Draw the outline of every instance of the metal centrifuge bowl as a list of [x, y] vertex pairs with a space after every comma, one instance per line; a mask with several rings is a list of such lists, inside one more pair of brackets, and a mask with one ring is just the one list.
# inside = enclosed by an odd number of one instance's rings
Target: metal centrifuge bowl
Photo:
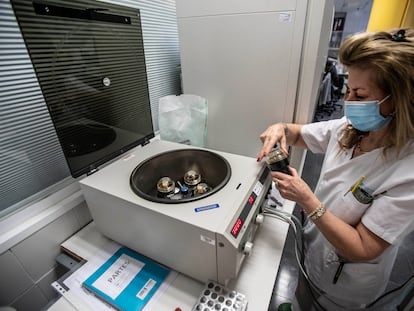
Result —
[[[179, 149], [158, 154], [140, 163], [133, 171], [130, 178], [130, 185], [135, 194], [145, 199], [156, 202], [163, 203], [180, 203], [189, 202], [203, 198], [215, 193], [224, 187], [230, 179], [231, 173], [231, 167], [227, 160], [223, 157], [213, 152], [199, 149]], [[175, 192], [168, 196], [160, 195], [156, 185], [164, 178], [168, 178], [175, 182]], [[201, 177], [198, 185], [194, 184], [186, 184], [186, 179], [188, 176], [187, 172], [198, 173]], [[188, 193], [180, 192], [187, 187]], [[199, 191], [201, 188], [205, 190], [207, 185], [207, 191]]]

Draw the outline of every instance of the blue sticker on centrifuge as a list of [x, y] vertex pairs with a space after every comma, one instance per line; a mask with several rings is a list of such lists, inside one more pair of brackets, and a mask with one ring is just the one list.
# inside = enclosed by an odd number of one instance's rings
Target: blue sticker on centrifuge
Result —
[[219, 204], [210, 204], [212, 205], [202, 206], [204, 207], [200, 207], [193, 209], [196, 211], [194, 212], [199, 212], [207, 210], [214, 209], [219, 207]]

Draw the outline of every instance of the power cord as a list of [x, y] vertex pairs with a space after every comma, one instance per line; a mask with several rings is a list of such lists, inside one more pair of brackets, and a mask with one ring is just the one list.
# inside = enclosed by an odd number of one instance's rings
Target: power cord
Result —
[[[300, 271], [304, 277], [307, 283], [320, 295], [324, 294], [310, 279], [304, 268], [303, 264], [303, 260], [304, 256], [303, 251], [299, 246], [301, 243], [301, 239], [303, 235], [303, 230], [301, 222], [296, 216], [290, 213], [280, 210], [273, 208], [268, 207], [264, 209], [264, 215], [278, 219], [288, 223], [293, 230], [295, 241], [295, 257]], [[328, 311], [319, 303], [312, 290], [310, 290], [315, 306], [319, 308], [319, 310], [324, 311]]]
[[[407, 280], [397, 287], [383, 294], [371, 303], [366, 306], [366, 308], [370, 308], [380, 301], [385, 298], [389, 295], [395, 292], [400, 290], [406, 286], [412, 280], [414, 280], [414, 275], [411, 275]], [[413, 288], [414, 290], [414, 287]]]

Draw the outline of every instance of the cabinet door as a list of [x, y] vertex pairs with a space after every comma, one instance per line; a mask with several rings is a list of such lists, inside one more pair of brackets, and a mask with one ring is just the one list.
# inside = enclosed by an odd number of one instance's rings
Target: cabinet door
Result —
[[303, 5], [301, 0], [234, 0], [176, 0], [177, 18], [186, 17], [205, 16], [209, 15], [232, 14], [236, 14], [256, 12], [261, 12], [288, 11], [295, 10], [299, 5]]
[[304, 16], [299, 19], [296, 11], [256, 13], [208, 16], [178, 19], [181, 51], [181, 61], [184, 93], [202, 96], [209, 100], [207, 146], [214, 149], [255, 157], [262, 146], [258, 136], [269, 125], [280, 120], [289, 121], [293, 118], [303, 32]]

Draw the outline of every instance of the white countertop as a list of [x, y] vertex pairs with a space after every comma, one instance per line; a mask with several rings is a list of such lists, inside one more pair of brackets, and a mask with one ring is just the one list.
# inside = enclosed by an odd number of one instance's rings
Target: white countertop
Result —
[[[244, 262], [237, 279], [231, 281], [228, 285], [229, 288], [234, 289], [246, 295], [248, 302], [248, 310], [257, 311], [267, 310], [272, 296], [273, 288], [276, 278], [289, 226], [287, 223], [271, 217], [265, 217], [264, 221], [259, 230], [254, 240], [254, 247], [253, 252]], [[200, 294], [204, 284], [180, 273], [161, 296], [157, 300], [153, 307], [153, 311], [164, 310], [175, 310], [190, 311], [196, 300]], [[92, 222], [62, 244], [63, 250], [73, 254], [86, 260], [90, 259], [106, 245], [110, 241], [100, 233], [93, 222]], [[77, 309], [66, 299], [62, 296], [58, 301], [49, 308], [48, 311], [69, 311]], [[283, 208], [284, 211], [291, 213], [294, 207], [294, 202], [286, 201]]]

